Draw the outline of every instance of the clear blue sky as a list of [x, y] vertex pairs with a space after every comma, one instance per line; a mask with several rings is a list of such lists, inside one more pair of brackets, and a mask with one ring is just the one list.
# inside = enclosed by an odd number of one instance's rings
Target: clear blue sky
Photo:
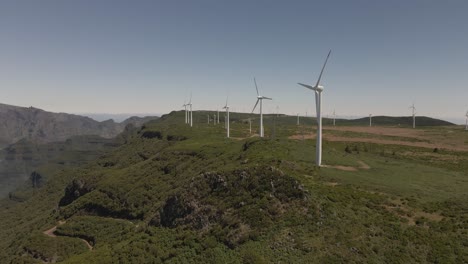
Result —
[[274, 112], [277, 105], [282, 113], [315, 113], [313, 93], [297, 85], [297, 81], [314, 84], [326, 54], [332, 48], [328, 67], [323, 78], [325, 116], [335, 109], [338, 115], [356, 116], [363, 115], [410, 115], [409, 106], [414, 100], [418, 114], [439, 117], [463, 117], [468, 108], [468, 1], [410, 1], [227, 1], [217, 0], [207, 1], [175, 0], [167, 1], [71, 0], [41, 1], [5, 0], [0, 2], [0, 102], [13, 105], [32, 106], [52, 111], [90, 113], [164, 113], [180, 108], [192, 90], [194, 109], [214, 109], [222, 107], [229, 92], [231, 108], [236, 111], [250, 111], [257, 99], [252, 79], [255, 75], [262, 93], [275, 99], [265, 103], [266, 112]]

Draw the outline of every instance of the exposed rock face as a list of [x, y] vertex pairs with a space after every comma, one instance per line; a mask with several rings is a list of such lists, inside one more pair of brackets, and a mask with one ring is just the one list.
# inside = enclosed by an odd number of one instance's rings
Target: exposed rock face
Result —
[[69, 204], [73, 202], [75, 200], [87, 193], [91, 191], [93, 188], [81, 180], [73, 180], [72, 183], [67, 186], [65, 190], [65, 194], [61, 199], [59, 203], [60, 206], [64, 206]]
[[132, 124], [136, 126], [140, 126], [144, 123], [158, 117], [146, 117], [142, 118], [136, 117], [132, 117], [120, 123], [109, 120], [101, 122], [96, 121], [88, 117], [63, 113], [54, 113], [31, 107], [27, 108], [0, 104], [0, 147], [14, 143], [22, 139], [26, 139], [40, 143], [58, 141], [64, 141], [72, 136], [81, 135], [98, 135], [105, 138], [110, 138], [114, 137], [123, 131], [127, 125]]

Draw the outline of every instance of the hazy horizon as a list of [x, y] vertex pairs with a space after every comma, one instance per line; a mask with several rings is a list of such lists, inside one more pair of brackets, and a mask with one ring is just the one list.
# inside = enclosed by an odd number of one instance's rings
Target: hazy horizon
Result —
[[274, 113], [278, 106], [280, 112], [292, 115], [297, 113], [315, 115], [315, 105], [313, 93], [297, 85], [297, 82], [314, 84], [328, 50], [333, 49], [323, 80], [324, 90], [323, 107], [324, 115], [331, 114], [335, 108], [338, 116], [367, 116], [370, 112], [374, 115], [410, 116], [409, 105], [414, 102], [419, 115], [464, 123], [464, 116], [468, 108], [468, 51], [468, 18], [465, 13], [468, 3], [463, 1], [429, 2], [420, 0], [383, 2], [367, 1], [342, 1], [314, 3], [307, 1], [239, 1], [233, 2], [203, 1], [143, 1], [105, 1], [3, 1], [0, 5], [0, 55], [4, 58], [0, 63], [0, 83], [3, 93], [1, 102], [12, 105], [31, 106], [55, 112], [80, 113], [168, 113], [173, 110], [180, 110], [183, 103], [189, 100], [191, 91], [194, 109], [221, 109], [228, 95], [232, 111], [250, 112], [257, 98], [252, 77], [256, 77], [261, 93], [274, 99], [264, 105], [265, 112]]

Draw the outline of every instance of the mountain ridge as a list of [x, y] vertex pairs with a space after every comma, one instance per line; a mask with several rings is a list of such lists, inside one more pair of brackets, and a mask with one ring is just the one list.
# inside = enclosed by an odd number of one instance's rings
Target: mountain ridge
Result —
[[16, 142], [22, 139], [26, 139], [40, 143], [45, 143], [59, 141], [63, 141], [73, 136], [84, 135], [97, 135], [106, 138], [111, 138], [116, 136], [123, 131], [126, 126], [130, 124], [140, 127], [143, 123], [159, 118], [150, 116], [141, 118], [135, 116], [118, 123], [112, 120], [108, 120], [100, 122], [88, 117], [73, 114], [49, 112], [35, 107], [22, 107], [4, 104], [0, 104], [0, 148]]

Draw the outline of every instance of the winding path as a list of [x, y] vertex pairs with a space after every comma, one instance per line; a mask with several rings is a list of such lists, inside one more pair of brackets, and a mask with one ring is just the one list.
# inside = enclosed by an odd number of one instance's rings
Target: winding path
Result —
[[[58, 225], [51, 228], [43, 232], [44, 235], [54, 238], [58, 237], [57, 236], [55, 233], [56, 230], [58, 226], [62, 225], [66, 223], [66, 221], [59, 221]], [[84, 242], [90, 251], [93, 250], [93, 247], [87, 240], [83, 239], [79, 239], [82, 240]]]

